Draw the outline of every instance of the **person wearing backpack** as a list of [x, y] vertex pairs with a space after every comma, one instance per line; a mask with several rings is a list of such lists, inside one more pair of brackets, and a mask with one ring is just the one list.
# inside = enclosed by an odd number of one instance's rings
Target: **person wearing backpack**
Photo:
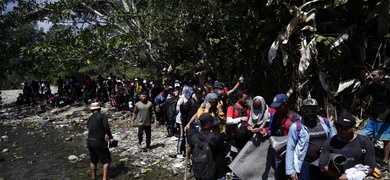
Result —
[[230, 133], [231, 141], [230, 156], [234, 159], [240, 151], [245, 145], [252, 135], [252, 134], [249, 130], [248, 131], [246, 126], [248, 118], [250, 111], [247, 106], [247, 102], [248, 94], [242, 91], [238, 91], [237, 94], [237, 98], [238, 98], [236, 103], [228, 107], [227, 114], [227, 120], [226, 124], [230, 127], [228, 133]]
[[292, 124], [289, 130], [287, 143], [286, 154], [286, 174], [291, 180], [306, 179], [322, 179], [326, 178], [322, 176], [321, 177], [322, 173], [318, 166], [310, 164], [319, 158], [321, 150], [322, 144], [329, 138], [333, 137], [335, 134], [332, 124], [327, 118], [318, 115], [318, 101], [312, 98], [308, 98], [302, 101], [301, 111], [302, 117]]
[[[280, 93], [282, 94], [277, 94], [274, 98], [272, 104], [269, 106], [275, 109], [275, 113], [271, 114], [271, 116], [268, 130], [268, 134], [272, 136], [287, 136], [289, 131], [290, 126], [298, 119], [300, 118], [299, 114], [296, 113], [290, 110], [288, 104], [288, 98], [286, 94]], [[275, 179], [277, 180], [281, 179], [285, 179], [285, 154], [280, 155], [276, 154], [275, 153], [274, 159], [275, 157]]]
[[206, 96], [204, 101], [201, 106], [198, 110], [197, 113], [197, 117], [200, 117], [201, 114], [206, 113], [210, 113], [213, 115], [214, 119], [213, 127], [211, 129], [212, 132], [217, 133], [225, 134], [225, 130], [224, 125], [226, 121], [226, 117], [224, 112], [223, 111], [223, 106], [219, 101], [217, 94], [213, 93], [208, 93]]
[[225, 179], [225, 173], [221, 165], [221, 159], [226, 156], [224, 149], [224, 141], [222, 135], [218, 133], [213, 133], [209, 131], [213, 128], [214, 118], [211, 113], [202, 113], [198, 119], [200, 123], [201, 129], [199, 133], [196, 133], [191, 137], [191, 141], [189, 142], [190, 148], [193, 171], [195, 179], [202, 180]]
[[195, 118], [197, 114], [197, 112], [203, 102], [203, 95], [204, 89], [201, 87], [203, 86], [198, 86], [193, 89], [194, 93], [190, 99], [185, 103], [182, 109], [182, 119], [186, 125], [184, 128], [184, 132], [186, 133], [189, 129], [188, 136], [188, 140], [190, 140], [191, 135], [196, 131]]
[[[319, 166], [324, 174], [330, 178], [335, 179], [364, 179], [368, 175], [372, 175], [376, 164], [375, 159], [375, 155], [374, 146], [372, 142], [367, 138], [361, 135], [355, 133], [356, 129], [356, 121], [354, 116], [352, 116], [349, 112], [338, 117], [335, 126], [337, 130], [337, 135], [333, 137], [326, 140], [323, 145], [319, 160]], [[338, 166], [338, 170], [332, 167], [330, 161], [331, 154], [339, 154], [345, 156], [346, 160], [345, 164]]]
[[188, 120], [187, 122], [185, 115], [183, 115], [184, 113], [184, 105], [190, 98], [193, 93], [193, 91], [191, 87], [187, 85], [184, 85], [182, 91], [180, 96], [179, 94], [179, 100], [177, 101], [176, 110], [178, 113], [176, 116], [176, 123], [179, 128], [179, 134], [177, 148], [177, 154], [182, 156], [185, 155], [186, 150], [185, 143], [184, 132], [184, 128], [187, 124]]
[[168, 133], [167, 137], [171, 137], [177, 134], [177, 129], [175, 124], [176, 122], [176, 117], [178, 113], [178, 112], [176, 109], [177, 103], [179, 99], [179, 97], [174, 95], [174, 89], [172, 86], [168, 86], [167, 92], [167, 96], [165, 102], [161, 105], [164, 109], [164, 115]]

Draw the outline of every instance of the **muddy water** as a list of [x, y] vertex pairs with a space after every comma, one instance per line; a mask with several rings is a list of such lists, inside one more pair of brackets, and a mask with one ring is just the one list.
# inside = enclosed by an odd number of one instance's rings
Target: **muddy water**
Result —
[[[40, 127], [28, 128], [24, 126], [12, 127], [6, 127], [0, 128], [0, 135], [9, 137], [0, 142], [0, 179], [81, 179], [90, 179], [89, 162], [88, 152], [85, 141], [86, 137], [82, 133], [86, 130], [80, 126], [56, 128], [52, 126], [46, 126], [44, 125]], [[109, 175], [113, 179], [134, 179], [134, 175], [139, 172], [140, 168], [130, 165], [132, 158], [128, 163], [124, 164], [119, 163], [119, 156], [112, 154], [113, 160]], [[174, 176], [167, 170], [157, 167], [151, 167], [152, 170], [145, 174], [142, 174], [139, 179], [183, 179], [183, 175]], [[80, 156], [82, 154], [86, 154], [85, 158], [78, 162], [70, 162], [67, 156], [72, 155]], [[98, 166], [98, 173], [101, 179], [101, 163]], [[71, 141], [65, 141], [65, 139], [70, 137], [75, 134]], [[9, 152], [3, 152], [6, 148]]]

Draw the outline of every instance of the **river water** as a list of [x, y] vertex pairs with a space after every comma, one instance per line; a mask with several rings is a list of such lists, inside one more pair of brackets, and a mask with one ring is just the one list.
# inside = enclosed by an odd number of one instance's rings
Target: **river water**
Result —
[[[89, 162], [89, 156], [85, 141], [86, 136], [82, 134], [86, 131], [84, 127], [77, 126], [56, 128], [49, 125], [42, 125], [41, 127], [29, 128], [25, 126], [11, 127], [0, 127], [0, 135], [4, 138], [0, 143], [0, 179], [86, 179], [90, 179]], [[113, 161], [109, 173], [110, 178], [115, 179], [134, 179], [134, 175], [139, 172], [139, 168], [126, 164], [119, 163], [119, 157], [112, 154]], [[181, 175], [173, 176], [172, 173], [164, 169], [156, 167], [151, 167], [152, 171], [145, 174], [141, 175], [139, 179], [183, 179]], [[72, 155], [80, 156], [82, 154], [87, 156], [80, 161], [76, 162], [70, 162], [67, 156]], [[101, 165], [99, 162], [98, 167], [98, 177], [101, 178]], [[68, 141], [64, 139], [72, 137], [72, 140]]]

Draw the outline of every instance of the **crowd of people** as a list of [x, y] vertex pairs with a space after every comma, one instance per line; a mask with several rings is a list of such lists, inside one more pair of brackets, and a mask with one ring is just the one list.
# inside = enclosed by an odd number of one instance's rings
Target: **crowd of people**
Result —
[[[58, 93], [54, 94], [42, 84], [40, 94], [45, 94], [49, 104], [58, 107], [61, 101], [65, 104], [73, 103], [79, 101], [85, 104], [109, 102], [114, 107], [132, 112], [131, 124], [138, 127], [138, 146], [141, 146], [146, 134], [146, 150], [150, 152], [151, 144], [152, 124], [166, 127], [167, 137], [177, 137], [177, 152], [170, 157], [185, 157], [186, 163], [196, 179], [225, 179], [226, 172], [232, 172], [234, 179], [262, 179], [270, 177], [278, 179], [362, 179], [370, 175], [379, 178], [382, 171], [389, 171], [388, 164], [390, 149], [389, 141], [390, 137], [389, 123], [390, 105], [388, 92], [390, 88], [383, 69], [378, 68], [373, 70], [361, 88], [358, 97], [363, 98], [371, 94], [373, 98], [372, 105], [370, 110], [371, 116], [362, 134], [356, 134], [356, 117], [349, 113], [343, 113], [334, 120], [330, 120], [320, 115], [320, 105], [316, 99], [309, 96], [301, 104], [298, 111], [291, 110], [289, 98], [284, 92], [277, 94], [269, 106], [262, 96], [252, 94], [244, 88], [244, 77], [240, 77], [235, 85], [230, 89], [219, 80], [211, 81], [205, 81], [202, 72], [197, 73], [198, 80], [181, 82], [177, 80], [170, 82], [161, 79], [155, 80], [151, 78], [137, 79], [120, 78], [111, 74], [105, 78], [98, 76], [95, 80], [88, 76], [79, 84], [73, 77], [57, 78]], [[99, 137], [89, 136], [89, 148], [91, 155], [91, 168], [93, 177], [99, 159], [104, 164], [109, 164], [103, 167], [108, 170], [110, 160], [108, 149], [101, 150], [93, 149], [94, 141], [104, 141], [101, 136], [108, 135], [112, 142], [112, 136], [105, 118], [100, 113], [100, 108], [92, 108], [93, 114], [88, 122], [99, 116], [101, 123], [93, 125], [88, 125], [88, 128], [98, 128]], [[246, 159], [253, 155], [260, 148], [265, 149], [263, 153], [272, 158], [266, 158], [267, 162], [245, 163]], [[384, 141], [384, 156], [382, 161], [376, 162], [373, 141]], [[34, 102], [35, 89], [24, 91], [29, 85], [25, 82], [22, 96], [26, 96], [29, 102]], [[231, 164], [236, 164], [253, 169], [263, 169], [266, 174], [261, 174], [257, 171], [243, 171], [235, 169]], [[276, 150], [274, 141], [278, 144], [284, 144], [281, 152]], [[271, 164], [272, 171], [266, 168], [266, 164]]]
[[52, 92], [51, 85], [48, 81], [38, 81], [34, 80], [30, 83], [26, 81], [21, 84], [22, 91], [17, 98], [16, 103], [19, 105], [37, 105], [36, 100], [44, 100], [50, 107], [62, 107], [66, 105], [80, 103], [86, 105], [92, 102], [97, 102], [104, 103], [108, 102], [113, 106], [119, 110], [128, 110], [132, 111], [135, 103], [138, 102], [138, 94], [144, 91], [148, 91], [148, 97], [154, 97], [163, 90], [161, 83], [162, 79], [156, 80], [152, 78], [146, 77], [144, 79], [134, 78], [128, 78], [122, 75], [122, 77], [111, 74], [104, 78], [100, 75], [95, 78], [88, 76], [81, 80], [73, 76], [58, 77], [55, 86], [57, 86], [58, 90], [57, 92]]
[[[176, 94], [174, 87], [168, 86], [160, 95], [136, 105], [132, 120], [139, 125], [139, 143], [142, 142], [142, 131], [146, 132], [146, 147], [150, 148], [150, 124], [154, 121], [158, 121], [157, 112], [153, 112], [152, 104], [164, 106], [167, 126], [167, 135], [178, 134], [177, 156], [191, 157], [189, 164], [196, 179], [225, 179], [226, 172], [233, 171], [233, 179], [246, 179], [251, 176], [255, 179], [272, 177], [280, 179], [362, 179], [371, 175], [379, 179], [382, 171], [389, 171], [387, 155], [377, 166], [373, 142], [375, 140], [385, 141], [384, 151], [386, 152], [388, 126], [386, 121], [389, 108], [388, 98], [380, 90], [386, 91], [388, 87], [383, 70], [374, 69], [368, 79], [368, 83], [362, 86], [360, 93], [362, 98], [370, 93], [374, 96], [381, 96], [374, 98], [372, 116], [376, 123], [381, 122], [378, 126], [368, 124], [362, 134], [357, 134], [356, 117], [349, 113], [343, 113], [333, 122], [326, 117], [320, 116], [320, 106], [315, 98], [308, 97], [303, 101], [298, 113], [289, 108], [289, 97], [283, 93], [277, 94], [269, 107], [262, 96], [254, 96], [245, 90], [240, 90], [244, 79], [241, 76], [236, 85], [230, 90], [219, 81], [205, 83], [202, 79], [202, 74], [197, 74], [199, 78], [199, 84], [184, 84]], [[250, 156], [251, 152], [246, 147], [275, 136], [285, 137], [285, 148], [282, 153], [274, 152], [271, 145], [264, 143], [272, 158], [267, 158], [267, 162], [261, 162], [249, 164], [241, 163], [241, 165], [259, 169], [266, 169], [266, 164], [272, 164], [273, 172], [268, 171], [266, 176], [256, 171], [241, 173], [230, 167], [228, 163], [240, 163], [243, 156]], [[231, 99], [236, 99], [235, 103], [230, 103]], [[185, 143], [190, 144], [186, 149]], [[174, 104], [170, 109], [169, 104]], [[139, 112], [144, 115], [139, 116]]]

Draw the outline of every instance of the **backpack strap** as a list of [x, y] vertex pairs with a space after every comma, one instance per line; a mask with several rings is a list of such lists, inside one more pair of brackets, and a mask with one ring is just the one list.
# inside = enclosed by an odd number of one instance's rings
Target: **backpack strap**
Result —
[[357, 135], [359, 138], [360, 143], [361, 147], [361, 150], [362, 154], [366, 154], [366, 146], [367, 148], [366, 141], [367, 141], [366, 137], [365, 137], [358, 135]]
[[331, 139], [329, 143], [330, 151], [331, 154], [333, 150], [333, 148], [332, 143], [333, 145], [336, 139], [336, 136], [332, 136], [334, 137], [331, 137]]
[[295, 121], [297, 128], [298, 134], [298, 136], [302, 128], [302, 123], [300, 119], [299, 119]]
[[208, 143], [209, 143], [214, 134], [210, 132], [211, 133], [208, 133], [205, 139], [205, 142]]
[[240, 110], [236, 104], [235, 103], [231, 106], [233, 106], [234, 110], [239, 111], [240, 111]]
[[328, 118], [317, 115], [318, 120], [319, 119], [321, 123], [326, 124], [326, 125], [328, 128], [328, 136], [329, 138], [329, 134], [330, 130], [332, 127]]
[[238, 117], [239, 115], [239, 118], [242, 113], [243, 112], [244, 112], [248, 109], [244, 108], [242, 109], [238, 108], [238, 107], [235, 103], [231, 106], [233, 106], [234, 110], [238, 111]]
[[299, 134], [302, 128], [302, 123], [301, 118], [297, 118], [297, 113], [293, 112], [293, 114], [291, 120], [291, 121], [296, 123], [298, 135], [299, 137]]
[[271, 120], [269, 127], [270, 126], [269, 130], [271, 131], [269, 132], [270, 134], [272, 129], [273, 133], [272, 131], [273, 134], [276, 128], [276, 122], [278, 117], [278, 113], [277, 112], [273, 112], [275, 113], [271, 114], [270, 118]]

